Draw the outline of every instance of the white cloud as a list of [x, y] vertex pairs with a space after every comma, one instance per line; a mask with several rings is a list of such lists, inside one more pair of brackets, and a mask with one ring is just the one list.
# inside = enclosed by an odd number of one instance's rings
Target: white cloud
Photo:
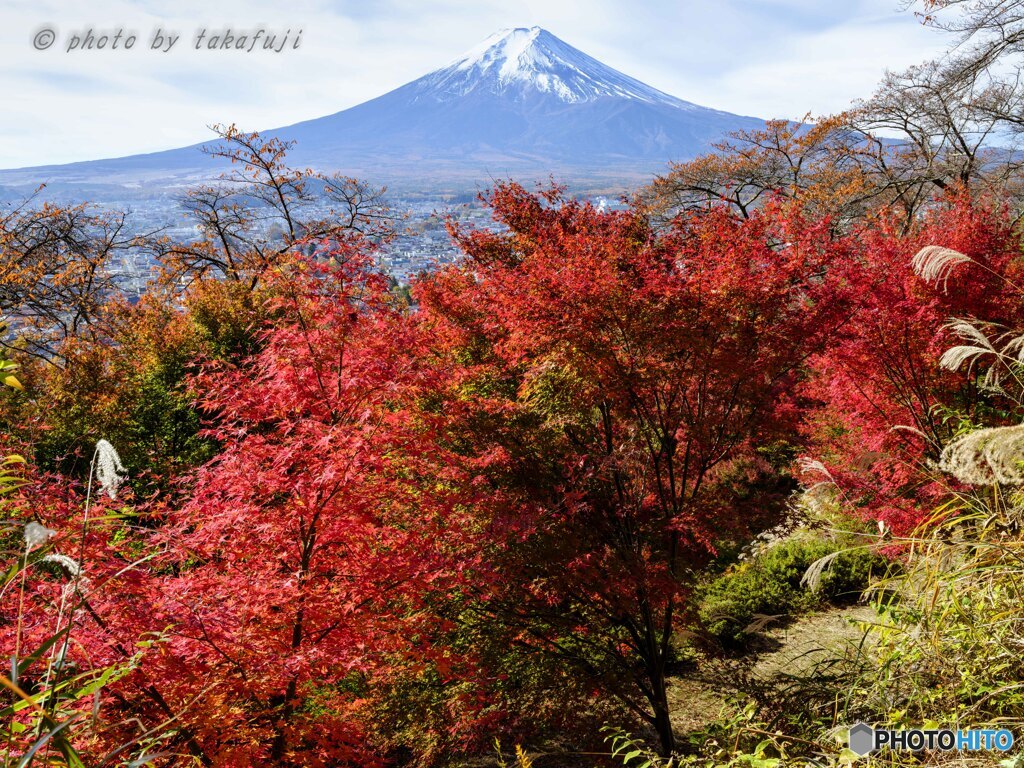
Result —
[[868, 97], [887, 70], [900, 70], [941, 54], [945, 41], [931, 30], [899, 23], [903, 19], [888, 17], [870, 17], [852, 21], [820, 32], [798, 36], [787, 41], [785, 55], [748, 62], [722, 75], [708, 93], [731, 105], [732, 110], [765, 117], [800, 118], [809, 111], [817, 115], [844, 110], [854, 99]]

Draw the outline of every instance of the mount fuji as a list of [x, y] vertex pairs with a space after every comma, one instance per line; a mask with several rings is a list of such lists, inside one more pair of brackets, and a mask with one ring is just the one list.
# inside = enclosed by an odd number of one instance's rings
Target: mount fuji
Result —
[[[762, 127], [764, 121], [700, 106], [671, 96], [607, 66], [539, 27], [509, 29], [496, 33], [449, 64], [384, 95], [338, 113], [265, 132], [297, 143], [289, 156], [294, 164], [407, 185], [459, 180], [486, 183], [489, 178], [512, 176], [542, 179], [550, 175], [567, 180], [633, 180], [663, 169], [667, 161], [691, 159], [729, 131]], [[0, 172], [0, 184], [50, 182], [73, 184], [181, 184], [214, 172], [213, 161], [194, 146], [151, 154]]]

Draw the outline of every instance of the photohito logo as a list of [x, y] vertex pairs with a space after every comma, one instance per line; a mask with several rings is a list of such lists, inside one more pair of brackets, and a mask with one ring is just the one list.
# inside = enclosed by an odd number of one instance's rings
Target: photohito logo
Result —
[[941, 729], [917, 729], [895, 730], [876, 728], [864, 723], [858, 723], [849, 728], [849, 749], [860, 757], [885, 747], [896, 750], [920, 751], [924, 750], [959, 751], [997, 750], [1005, 752], [1013, 748], [1014, 738], [1012, 732], [1006, 729], [975, 729], [963, 730]]

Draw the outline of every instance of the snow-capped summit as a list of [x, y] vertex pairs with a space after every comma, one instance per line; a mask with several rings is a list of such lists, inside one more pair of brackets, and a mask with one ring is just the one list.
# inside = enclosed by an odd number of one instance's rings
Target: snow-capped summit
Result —
[[[506, 29], [493, 35], [449, 64], [381, 96], [335, 114], [265, 132], [297, 143], [289, 157], [294, 164], [345, 173], [420, 191], [441, 186], [450, 189], [483, 187], [495, 178], [512, 176], [525, 180], [597, 181], [617, 188], [649, 179], [652, 173], [663, 171], [668, 161], [691, 159], [729, 131], [762, 127], [763, 121], [692, 104], [655, 89], [600, 62], [539, 27]], [[196, 146], [158, 153], [44, 169], [50, 180], [124, 182], [192, 177], [212, 170]], [[40, 169], [0, 173], [0, 185], [14, 179], [37, 183]]]
[[442, 100], [466, 95], [474, 91], [483, 90], [517, 99], [528, 98], [532, 92], [551, 94], [568, 103], [586, 102], [603, 97], [620, 97], [687, 107], [695, 106], [648, 86], [605, 65], [566, 43], [540, 27], [506, 29], [495, 33], [445, 67], [421, 79], [423, 90]]

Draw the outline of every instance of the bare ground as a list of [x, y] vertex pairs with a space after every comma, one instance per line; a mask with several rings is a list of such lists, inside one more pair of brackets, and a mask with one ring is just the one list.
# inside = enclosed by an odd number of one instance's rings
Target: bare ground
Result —
[[[811, 673], [819, 662], [843, 656], [850, 646], [859, 644], [864, 636], [864, 622], [874, 621], [875, 611], [866, 605], [831, 609], [801, 616], [789, 623], [765, 630], [755, 644], [756, 649], [744, 659], [731, 664], [737, 675], [744, 675], [747, 683], [752, 681], [767, 684], [786, 676]], [[734, 688], [727, 678], [729, 665], [707, 661], [699, 665], [696, 671], [674, 678], [671, 682], [669, 695], [675, 729], [680, 736], [699, 730], [729, 711], [728, 696], [740, 688], [740, 681], [736, 679]]]

